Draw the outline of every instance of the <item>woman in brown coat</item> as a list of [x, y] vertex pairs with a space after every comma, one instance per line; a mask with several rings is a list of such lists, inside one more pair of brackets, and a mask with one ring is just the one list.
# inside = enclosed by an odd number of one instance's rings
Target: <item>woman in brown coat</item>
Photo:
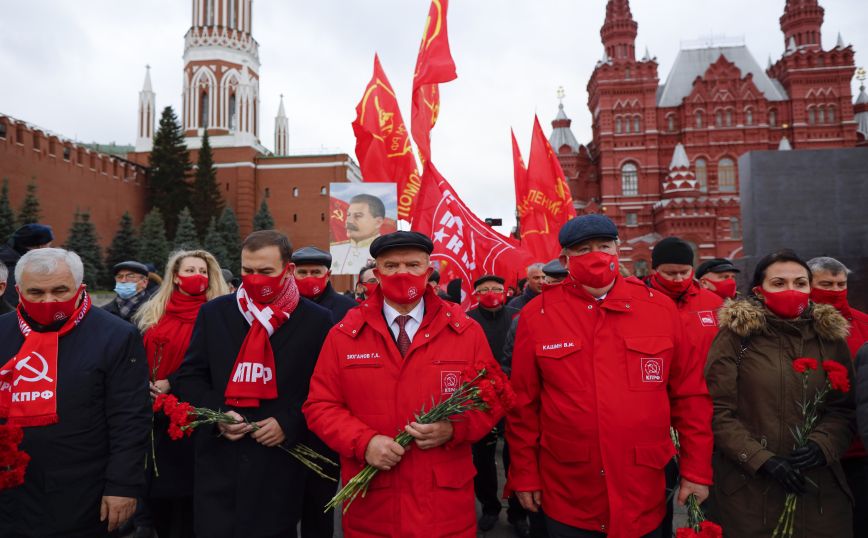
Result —
[[[794, 536], [804, 538], [852, 538], [851, 496], [838, 459], [850, 444], [854, 414], [852, 397], [833, 390], [828, 396], [806, 447], [795, 450], [792, 429], [803, 422], [799, 404], [803, 396], [801, 376], [793, 370], [792, 360], [802, 357], [837, 361], [852, 371], [846, 342], [847, 322], [833, 307], [809, 303], [811, 273], [806, 264], [789, 250], [767, 256], [756, 266], [750, 298], [727, 302], [719, 313], [721, 331], [710, 348], [705, 377], [714, 403], [713, 427], [715, 440], [713, 501], [713, 516], [728, 538], [770, 538], [775, 529], [788, 493], [798, 494]], [[807, 395], [810, 399], [826, 381], [823, 368], [810, 373]]]

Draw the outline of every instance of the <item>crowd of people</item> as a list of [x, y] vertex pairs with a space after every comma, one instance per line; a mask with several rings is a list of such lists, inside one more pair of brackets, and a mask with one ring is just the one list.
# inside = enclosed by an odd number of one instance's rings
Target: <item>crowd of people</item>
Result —
[[[695, 498], [728, 538], [770, 537], [786, 510], [794, 511], [794, 537], [868, 537], [868, 456], [860, 437], [868, 443], [868, 316], [848, 305], [848, 268], [831, 257], [804, 260], [788, 249], [760, 258], [746, 288], [738, 292], [739, 267], [729, 259], [706, 260], [697, 266], [691, 244], [674, 236], [662, 239], [652, 250], [652, 274], [640, 280], [619, 264], [618, 228], [604, 215], [585, 215], [572, 219], [559, 230], [560, 257], [528, 266], [520, 288], [511, 290], [506, 275], [485, 274], [472, 283], [473, 308], [463, 311], [460, 281], [443, 286], [431, 262], [432, 239], [417, 232], [398, 231], [380, 236], [369, 245], [371, 263], [361, 267], [353, 289], [341, 294], [331, 284], [331, 254], [309, 245], [293, 250], [288, 237], [275, 230], [254, 231], [242, 242], [240, 277], [234, 277], [206, 250], [173, 252], [161, 277], [148, 260], [130, 260], [114, 265], [115, 297], [98, 308], [83, 282], [85, 269], [77, 253], [53, 247], [51, 227], [34, 223], [17, 230], [0, 254], [0, 422], [24, 428], [21, 449], [31, 456], [22, 485], [0, 491], [0, 536], [89, 538], [103, 536], [232, 538], [332, 538], [335, 514], [323, 509], [339, 489], [368, 465], [380, 472], [342, 516], [343, 537], [473, 537], [496, 526], [504, 506], [513, 532], [520, 537], [672, 537], [674, 504]], [[481, 360], [503, 370], [515, 392], [515, 405], [502, 411], [475, 409], [457, 419], [423, 423], [418, 410], [450, 396], [460, 375]], [[222, 410], [231, 420], [201, 425], [189, 436], [170, 435], [170, 417], [151, 409], [164, 394], [201, 409]], [[317, 474], [284, 452], [301, 444], [338, 463], [340, 470]], [[498, 482], [498, 445], [507, 483]], [[805, 426], [807, 398], [814, 402], [809, 426]], [[409, 435], [410, 444], [395, 442], [399, 431]], [[804, 368], [806, 358], [821, 366]]]

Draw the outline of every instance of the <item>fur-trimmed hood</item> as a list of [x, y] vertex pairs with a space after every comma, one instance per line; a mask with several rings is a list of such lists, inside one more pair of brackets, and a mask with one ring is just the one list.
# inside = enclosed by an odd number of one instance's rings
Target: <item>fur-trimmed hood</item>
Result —
[[[728, 299], [721, 308], [718, 314], [720, 326], [724, 327], [741, 337], [747, 337], [768, 330], [768, 315], [766, 310], [760, 303], [753, 299], [746, 299], [734, 300]], [[812, 319], [812, 325], [817, 334], [825, 340], [830, 340], [846, 339], [849, 333], [849, 325], [846, 319], [831, 305], [813, 303], [808, 314]]]

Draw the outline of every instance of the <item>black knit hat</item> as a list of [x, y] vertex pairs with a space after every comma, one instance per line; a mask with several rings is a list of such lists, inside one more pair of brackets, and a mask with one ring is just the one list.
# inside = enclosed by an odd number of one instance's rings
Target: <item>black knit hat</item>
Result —
[[689, 244], [681, 239], [676, 237], [666, 237], [655, 245], [652, 251], [652, 268], [656, 269], [659, 265], [668, 263], [694, 266], [694, 254], [693, 250]]

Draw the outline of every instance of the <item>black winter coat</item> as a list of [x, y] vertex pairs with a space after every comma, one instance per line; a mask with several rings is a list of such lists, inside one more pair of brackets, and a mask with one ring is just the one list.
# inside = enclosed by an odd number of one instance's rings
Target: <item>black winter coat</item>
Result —
[[504, 362], [504, 344], [513, 319], [519, 314], [520, 311], [510, 306], [506, 306], [494, 312], [480, 307], [472, 309], [467, 312], [468, 316], [478, 322], [482, 327], [487, 339], [493, 355], [502, 366]]
[[522, 294], [514, 297], [509, 301], [508, 306], [520, 310], [540, 293], [532, 291], [530, 287], [527, 287]]
[[128, 322], [132, 323], [132, 318], [141, 307], [157, 292], [159, 288], [155, 288], [147, 287], [142, 291], [143, 297], [140, 299], [135, 308], [132, 309], [128, 317], [123, 317], [120, 312], [117, 296], [102, 307], [102, 309]]
[[[106, 535], [106, 524], [99, 521], [102, 496], [140, 497], [144, 481], [143, 468], [151, 419], [148, 384], [148, 367], [141, 338], [133, 326], [98, 308], [92, 308], [79, 326], [59, 340], [57, 407], [59, 423], [47, 426], [26, 428], [21, 448], [31, 456], [23, 486], [0, 493], [0, 537], [39, 537], [92, 538]], [[0, 363], [5, 363], [16, 354], [23, 342], [15, 314], [0, 316]]]
[[354, 308], [359, 305], [354, 299], [337, 293], [329, 282], [324, 292], [314, 300], [317, 304], [332, 312], [333, 319], [333, 323], [337, 323], [342, 320], [345, 315], [350, 309]]
[[[290, 447], [308, 434], [301, 407], [307, 397], [310, 379], [323, 342], [332, 325], [331, 313], [303, 297], [289, 319], [270, 337], [276, 364], [278, 396], [275, 400], [262, 400], [259, 408], [232, 408], [226, 405], [224, 393], [239, 351], [250, 327], [238, 309], [235, 295], [231, 294], [213, 300], [203, 306], [198, 315], [187, 354], [175, 377], [174, 392], [182, 400], [199, 407], [235, 411], [254, 422], [273, 416], [278, 421], [286, 437], [285, 446]], [[219, 436], [216, 427], [203, 426], [195, 432], [194, 511], [196, 535], [203, 538], [251, 538], [294, 537], [304, 497], [305, 467], [281, 449], [264, 447], [248, 436], [233, 442]]]
[[857, 411], [857, 419], [858, 433], [865, 445], [868, 446], [868, 343], [861, 345], [855, 356], [856, 382], [854, 388], [855, 392]]

